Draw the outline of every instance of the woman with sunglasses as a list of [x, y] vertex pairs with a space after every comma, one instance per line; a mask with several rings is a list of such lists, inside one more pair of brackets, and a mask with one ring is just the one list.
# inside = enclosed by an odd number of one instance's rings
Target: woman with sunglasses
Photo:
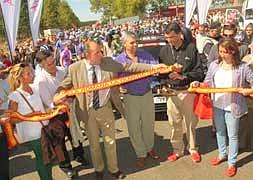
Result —
[[[218, 49], [219, 55], [218, 60], [211, 63], [209, 68], [204, 82], [208, 84], [209, 87], [216, 88], [231, 88], [229, 87], [238, 88], [236, 87], [245, 88], [238, 93], [216, 93], [212, 95], [212, 99], [214, 108], [214, 121], [217, 129], [216, 136], [218, 145], [218, 149], [219, 155], [210, 162], [214, 166], [221, 164], [223, 161], [228, 160], [228, 167], [226, 171], [227, 176], [231, 177], [235, 175], [237, 171], [236, 163], [237, 159], [238, 151], [238, 141], [239, 121], [244, 115], [248, 113], [247, 105], [245, 96], [247, 96], [253, 92], [252, 88], [247, 88], [247, 82], [252, 87], [253, 85], [253, 73], [251, 69], [248, 64], [241, 61], [239, 55], [239, 51], [238, 46], [235, 40], [231, 39], [222, 39], [218, 44]], [[195, 87], [200, 85], [194, 81], [191, 85]], [[227, 150], [227, 136], [228, 134], [228, 153]]]
[[[22, 64], [17, 64], [13, 66], [10, 72], [9, 76], [9, 80], [11, 92], [9, 96], [9, 110], [18, 112], [23, 115], [33, 114], [40, 112], [45, 112], [39, 93], [37, 89], [31, 85], [34, 79], [34, 74], [32, 68], [28, 65], [20, 63]], [[41, 180], [52, 180], [52, 164], [44, 165], [42, 155], [41, 142], [40, 144], [41, 132], [42, 124], [38, 122], [23, 122], [15, 119], [11, 119], [11, 123], [15, 123], [17, 136], [20, 143], [26, 143], [27, 147], [34, 152], [36, 159], [36, 168], [38, 172], [39, 176]], [[43, 122], [45, 125], [49, 122]]]

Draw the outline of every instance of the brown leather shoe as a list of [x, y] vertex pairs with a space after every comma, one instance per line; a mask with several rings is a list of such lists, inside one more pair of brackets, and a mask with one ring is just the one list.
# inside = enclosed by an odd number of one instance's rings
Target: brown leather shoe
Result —
[[104, 175], [103, 172], [101, 172], [95, 171], [96, 176], [96, 180], [103, 180]]
[[137, 165], [139, 168], [143, 168], [145, 165], [145, 158], [141, 157], [139, 158], [137, 158]]
[[159, 155], [154, 151], [152, 150], [148, 152], [147, 155], [148, 156], [154, 159], [159, 159], [160, 158]]

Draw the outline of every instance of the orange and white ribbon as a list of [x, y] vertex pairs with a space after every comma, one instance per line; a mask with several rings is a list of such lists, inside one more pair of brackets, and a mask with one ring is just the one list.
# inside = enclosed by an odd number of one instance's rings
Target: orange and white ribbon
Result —
[[[205, 93], [203, 94], [208, 93], [238, 93], [245, 88], [217, 88], [201, 87], [190, 87], [188, 90], [188, 92], [195, 93]], [[252, 98], [253, 98], [253, 94], [248, 95]]]
[[[57, 106], [52, 112], [48, 113], [41, 113], [34, 115], [23, 115], [17, 112], [7, 112], [6, 115], [11, 119], [18, 119], [22, 121], [31, 122], [36, 122], [43, 121], [51, 119], [60, 113], [63, 112], [69, 113], [69, 109], [67, 105], [62, 105], [64, 104]], [[10, 122], [6, 122], [3, 126], [7, 138], [8, 144], [8, 149], [11, 149], [19, 143], [16, 137], [15, 136], [13, 127], [11, 123]], [[67, 126], [68, 124], [70, 122], [67, 122]]]

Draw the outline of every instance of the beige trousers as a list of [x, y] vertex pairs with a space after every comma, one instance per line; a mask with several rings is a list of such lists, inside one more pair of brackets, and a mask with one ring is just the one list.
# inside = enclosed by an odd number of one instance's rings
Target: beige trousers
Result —
[[104, 145], [107, 164], [108, 170], [112, 173], [114, 173], [118, 171], [117, 155], [116, 149], [115, 134], [115, 122], [112, 110], [111, 104], [109, 101], [106, 105], [96, 111], [94, 109], [90, 109], [88, 123], [86, 124], [86, 128], [88, 132], [88, 138], [90, 146], [91, 156], [93, 164], [95, 171], [99, 172], [103, 171], [104, 167], [104, 163], [99, 139], [100, 131], [102, 132], [102, 136]]
[[196, 150], [196, 141], [195, 139], [196, 133], [195, 129], [197, 125], [198, 121], [198, 120], [193, 111], [193, 104], [195, 96], [195, 94], [191, 94], [186, 92], [187, 91], [176, 91], [177, 95], [169, 97], [167, 103], [167, 111], [169, 124], [171, 128], [171, 136], [170, 140], [174, 150], [174, 153], [176, 153], [180, 155], [183, 155], [184, 149], [184, 144], [183, 139], [184, 127], [185, 129], [186, 135], [189, 145], [189, 151], [194, 150]]
[[142, 96], [136, 96], [128, 94], [127, 93], [124, 97], [124, 102], [126, 110], [126, 118], [128, 129], [129, 134], [131, 142], [136, 153], [137, 157], [146, 157], [147, 153], [148, 152], [152, 150], [154, 145], [154, 125], [155, 115], [153, 97], [151, 90], [149, 92]]

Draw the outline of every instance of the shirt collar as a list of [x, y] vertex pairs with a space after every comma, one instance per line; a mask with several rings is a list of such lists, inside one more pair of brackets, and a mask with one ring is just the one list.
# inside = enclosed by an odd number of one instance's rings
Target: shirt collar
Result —
[[96, 70], [97, 69], [98, 69], [99, 66], [98, 65], [94, 65], [88, 64], [90, 63], [86, 60], [84, 60], [84, 62], [88, 71], [92, 71], [94, 66]]
[[[130, 59], [129, 57], [126, 52], [127, 51], [123, 51], [123, 53], [124, 57], [131, 61], [131, 57]], [[137, 48], [136, 52], [136, 56], [139, 57], [139, 50]]]

